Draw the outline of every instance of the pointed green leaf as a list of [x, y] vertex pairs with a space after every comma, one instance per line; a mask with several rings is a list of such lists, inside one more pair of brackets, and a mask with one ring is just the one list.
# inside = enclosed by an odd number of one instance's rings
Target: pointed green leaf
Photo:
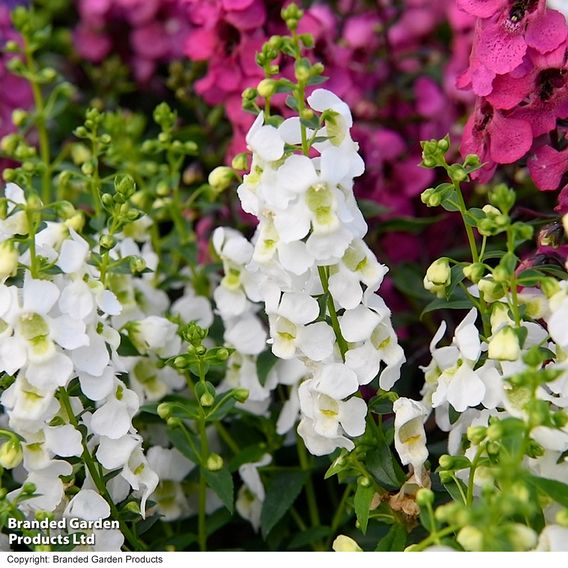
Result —
[[217, 471], [211, 471], [205, 468], [202, 468], [207, 484], [217, 495], [221, 500], [227, 509], [232, 513], [234, 510], [234, 488], [233, 479], [227, 468], [223, 468]]
[[274, 475], [266, 490], [266, 497], [262, 509], [260, 523], [261, 531], [264, 538], [266, 538], [273, 528], [282, 518], [291, 507], [301, 491], [306, 479], [306, 474], [303, 472], [285, 472]]

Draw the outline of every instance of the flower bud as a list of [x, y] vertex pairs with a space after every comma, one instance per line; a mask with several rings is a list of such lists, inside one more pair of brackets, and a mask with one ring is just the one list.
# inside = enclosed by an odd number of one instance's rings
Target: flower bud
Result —
[[208, 182], [218, 193], [229, 187], [231, 183], [234, 178], [234, 173], [232, 169], [228, 167], [224, 166], [219, 166], [210, 173], [208, 177]]
[[423, 282], [425, 289], [430, 291], [438, 296], [442, 296], [446, 288], [451, 282], [451, 271], [448, 260], [447, 258], [440, 258], [431, 264], [427, 271]]
[[417, 491], [416, 497], [416, 502], [420, 507], [431, 506], [434, 501], [434, 493], [430, 489], [426, 488], [422, 488]]
[[475, 527], [471, 526], [466, 526], [460, 530], [457, 536], [457, 540], [460, 545], [467, 551], [483, 551], [483, 535], [481, 531]]
[[15, 439], [11, 439], [0, 446], [0, 466], [6, 469], [12, 469], [20, 464], [23, 457], [23, 453], [20, 442]]
[[207, 408], [212, 406], [215, 402], [215, 398], [211, 393], [207, 392], [204, 392], [199, 399], [200, 405]]
[[485, 266], [481, 263], [473, 263], [463, 268], [463, 272], [465, 277], [475, 284], [477, 284], [485, 274]]
[[568, 528], [568, 508], [564, 508], [557, 512], [556, 515], [555, 519], [556, 523], [563, 527], [564, 527]]
[[331, 546], [335, 552], [362, 552], [362, 550], [355, 540], [345, 535], [338, 535]]
[[248, 169], [248, 157], [246, 153], [239, 153], [232, 159], [231, 167], [235, 170], [243, 171]]
[[271, 97], [276, 91], [277, 85], [276, 81], [272, 79], [262, 79], [257, 86], [257, 90], [259, 95], [265, 98]]
[[505, 533], [512, 546], [513, 550], [518, 551], [524, 551], [529, 550], [535, 547], [537, 543], [538, 537], [535, 531], [529, 527], [520, 523], [513, 523], [505, 528]]
[[181, 426], [182, 422], [180, 418], [174, 417], [169, 417], [166, 421], [167, 427], [172, 428], [176, 428]]
[[212, 453], [208, 456], [206, 466], [209, 471], [218, 471], [223, 468], [224, 463], [223, 459], [220, 455], [215, 453]]
[[491, 303], [496, 301], [501, 298], [505, 294], [505, 290], [502, 284], [497, 282], [491, 278], [486, 277], [481, 279], [478, 283], [478, 287], [484, 298], [487, 302]]
[[231, 394], [236, 401], [240, 403], [245, 403], [249, 396], [249, 389], [239, 388], [238, 389], [234, 389]]
[[15, 126], [19, 127], [23, 125], [26, 120], [28, 116], [28, 114], [25, 110], [21, 109], [15, 109], [12, 113], [12, 121]]
[[105, 234], [100, 237], [99, 243], [101, 248], [104, 249], [108, 250], [112, 249], [115, 245], [116, 241], [114, 237], [108, 234]]
[[487, 428], [483, 426], [471, 426], [467, 428], [466, 436], [468, 440], [473, 444], [478, 445], [482, 443], [485, 439], [487, 435]]
[[171, 417], [171, 406], [167, 403], [160, 403], [157, 408], [158, 415], [159, 415], [161, 419], [166, 420]]
[[489, 342], [488, 349], [488, 358], [503, 361], [515, 361], [520, 358], [521, 350], [517, 334], [513, 328], [509, 326], [505, 326], [495, 334], [492, 337]]
[[7, 240], [0, 243], [0, 282], [11, 276], [15, 276], [17, 272], [19, 256], [18, 252], [12, 240]]

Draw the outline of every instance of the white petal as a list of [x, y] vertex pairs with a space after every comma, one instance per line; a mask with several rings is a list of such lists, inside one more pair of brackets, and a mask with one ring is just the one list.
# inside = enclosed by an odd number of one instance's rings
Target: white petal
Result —
[[65, 515], [69, 517], [79, 518], [89, 521], [94, 521], [108, 518], [111, 512], [110, 507], [106, 500], [95, 491], [91, 489], [81, 489], [70, 501], [65, 510]]
[[122, 306], [114, 293], [108, 290], [104, 290], [99, 294], [97, 294], [96, 299], [98, 307], [105, 313], [109, 315], [119, 315], [122, 310]]
[[342, 334], [346, 341], [351, 342], [365, 341], [369, 339], [375, 327], [380, 323], [381, 319], [377, 314], [366, 307], [361, 305], [354, 309], [345, 311], [344, 315], [340, 319], [340, 325]]
[[484, 384], [474, 371], [466, 365], [462, 365], [451, 379], [448, 386], [447, 399], [458, 412], [463, 412], [468, 407], [477, 406], [484, 398], [486, 389]]
[[332, 363], [334, 364], [325, 365], [315, 379], [315, 386], [316, 390], [336, 400], [341, 400], [354, 393], [358, 390], [359, 386], [356, 374], [350, 369], [344, 365], [339, 363]]
[[51, 282], [44, 280], [34, 280], [30, 277], [25, 279], [23, 289], [23, 311], [41, 314], [47, 314], [59, 298], [60, 292], [57, 286]]
[[477, 318], [477, 310], [473, 307], [456, 329], [454, 338], [457, 345], [464, 357], [471, 361], [477, 361], [481, 352], [481, 344], [478, 331], [475, 326], [475, 322]]
[[77, 370], [87, 373], [94, 376], [101, 376], [110, 361], [110, 357], [104, 340], [100, 335], [95, 332], [89, 333], [90, 343], [88, 347], [83, 347], [73, 350], [72, 357], [74, 363]]
[[307, 270], [313, 266], [314, 260], [313, 256], [307, 251], [306, 244], [302, 241], [295, 241], [290, 243], [280, 243], [278, 246], [278, 252], [280, 261], [285, 269], [297, 275], [304, 274]]
[[241, 353], [247, 355], [259, 355], [266, 347], [267, 333], [259, 320], [256, 316], [250, 315], [245, 317], [225, 332], [224, 339]]
[[301, 142], [301, 125], [299, 117], [292, 117], [285, 120], [278, 128], [278, 133], [285, 143], [293, 145], [300, 144]]
[[297, 341], [299, 347], [306, 357], [315, 361], [322, 361], [328, 357], [333, 353], [333, 349], [335, 337], [332, 328], [325, 322], [317, 322], [300, 329]]
[[73, 363], [67, 356], [62, 353], [56, 352], [52, 357], [40, 363], [30, 363], [27, 368], [26, 373], [26, 377], [31, 384], [41, 390], [55, 388], [58, 386], [66, 386], [73, 373]]
[[363, 292], [360, 283], [359, 278], [350, 272], [344, 270], [331, 275], [329, 279], [329, 289], [332, 296], [342, 308], [349, 309], [353, 309], [361, 303]]
[[345, 362], [347, 366], [355, 372], [361, 385], [369, 384], [378, 374], [380, 367], [380, 357], [378, 351], [369, 343], [365, 343], [363, 346], [348, 350], [345, 356]]
[[277, 313], [281, 316], [296, 324], [301, 325], [311, 322], [317, 318], [319, 314], [319, 305], [316, 299], [306, 294], [291, 292], [285, 292], [282, 296]]
[[284, 150], [284, 142], [278, 133], [277, 129], [268, 125], [263, 126], [254, 133], [250, 139], [249, 144], [253, 151], [263, 160], [270, 162], [278, 160], [282, 157]]
[[79, 373], [79, 379], [82, 391], [90, 400], [97, 401], [102, 400], [108, 396], [112, 392], [114, 385], [115, 372], [112, 367], [107, 367], [100, 376], [93, 376], [87, 373]]
[[63, 242], [58, 260], [56, 265], [60, 267], [63, 272], [67, 274], [78, 272], [82, 269], [89, 251], [89, 244], [75, 233], [72, 239], [68, 239]]
[[134, 449], [140, 445], [142, 439], [137, 435], [128, 434], [116, 439], [112, 439], [105, 436], [101, 436], [99, 446], [96, 453], [96, 457], [103, 467], [109, 470], [117, 469], [124, 466], [128, 461]]
[[81, 456], [83, 452], [81, 433], [70, 424], [57, 427], [45, 427], [44, 430], [47, 447], [55, 454], [62, 457]]
[[363, 399], [357, 397], [353, 397], [340, 405], [340, 411], [339, 420], [344, 430], [349, 436], [354, 437], [361, 436], [365, 430], [365, 420], [367, 413], [367, 405]]
[[312, 185], [318, 182], [318, 177], [312, 160], [306, 156], [292, 154], [278, 170], [278, 184], [290, 191], [294, 193], [303, 193]]
[[53, 340], [66, 349], [72, 350], [80, 347], [89, 345], [90, 339], [85, 333], [85, 324], [81, 321], [65, 315], [54, 319], [50, 321], [50, 334]]
[[101, 436], [105, 436], [113, 439], [117, 439], [121, 438], [127, 434], [131, 427], [131, 416], [125, 403], [112, 398], [94, 412], [91, 421], [91, 428], [93, 432]]

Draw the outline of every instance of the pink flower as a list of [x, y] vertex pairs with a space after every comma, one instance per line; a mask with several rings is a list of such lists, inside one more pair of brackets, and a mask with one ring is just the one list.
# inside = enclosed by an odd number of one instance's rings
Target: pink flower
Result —
[[527, 121], [513, 118], [507, 118], [499, 111], [494, 109], [488, 102], [478, 101], [475, 111], [469, 119], [464, 129], [461, 150], [462, 155], [473, 154], [479, 155], [482, 162], [486, 162], [486, 172], [489, 173], [494, 164], [510, 164], [523, 157], [531, 149], [533, 138], [531, 127]]
[[568, 170], [568, 149], [559, 151], [549, 146], [542, 146], [535, 151], [528, 161], [528, 167], [530, 174], [536, 185], [539, 189], [544, 191], [555, 190], [559, 187], [563, 176]]

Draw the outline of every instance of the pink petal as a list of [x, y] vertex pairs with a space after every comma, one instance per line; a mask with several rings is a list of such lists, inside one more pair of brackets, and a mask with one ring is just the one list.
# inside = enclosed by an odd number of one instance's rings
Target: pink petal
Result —
[[514, 78], [509, 75], [501, 75], [496, 77], [493, 83], [493, 91], [487, 97], [488, 102], [490, 102], [495, 109], [504, 109], [508, 110], [513, 108], [529, 95], [534, 88], [534, 82], [533, 78], [521, 77], [523, 78]]
[[493, 15], [499, 8], [503, 7], [504, 3], [504, 0], [457, 0], [457, 6], [462, 10], [472, 15], [482, 18], [487, 18]]
[[505, 74], [510, 72], [523, 63], [523, 59], [527, 49], [527, 45], [523, 36], [521, 33], [509, 32], [506, 30], [500, 18], [499, 20], [483, 21], [479, 27], [479, 38], [477, 48], [477, 56], [485, 65], [490, 70], [498, 74]]
[[568, 150], [558, 151], [549, 146], [542, 146], [536, 150], [528, 161], [528, 167], [530, 175], [538, 188], [543, 191], [554, 190], [558, 188], [562, 177], [568, 170]]
[[532, 17], [529, 21], [525, 35], [525, 41], [529, 46], [534, 48], [541, 53], [547, 53], [557, 48], [560, 44], [566, 40], [568, 33], [568, 29], [565, 17], [559, 12], [552, 10], [547, 10]]
[[523, 120], [507, 118], [503, 117], [499, 112], [495, 112], [493, 119], [488, 128], [488, 132], [490, 136], [490, 154], [492, 159], [496, 162], [502, 164], [507, 164], [515, 162], [522, 157], [530, 150], [533, 140], [532, 130], [530, 124]]

